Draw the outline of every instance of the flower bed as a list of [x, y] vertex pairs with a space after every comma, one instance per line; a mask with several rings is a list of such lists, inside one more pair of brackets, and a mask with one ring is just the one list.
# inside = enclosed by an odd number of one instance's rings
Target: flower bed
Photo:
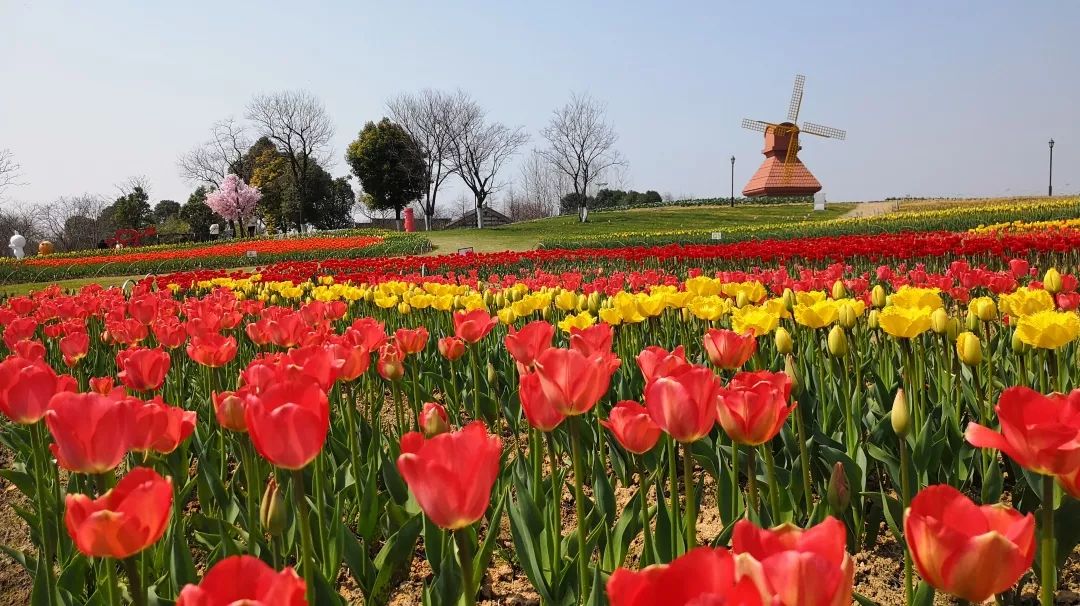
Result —
[[64, 253], [30, 257], [20, 261], [8, 258], [0, 261], [0, 284], [52, 280], [90, 276], [119, 275], [172, 272], [195, 268], [216, 268], [239, 267], [290, 259], [349, 258], [369, 256], [386, 256], [421, 252], [429, 244], [424, 236], [391, 232], [357, 232], [343, 231], [308, 236], [282, 238], [266, 237], [231, 240], [218, 243], [198, 243], [179, 245], [165, 245]]
[[781, 239], [804, 237], [931, 231], [960, 231], [991, 223], [1011, 221], [1040, 221], [1080, 217], [1080, 198], [1049, 199], [1035, 203], [1020, 201], [999, 201], [951, 207], [942, 209], [906, 211], [868, 217], [830, 219], [821, 221], [806, 221], [737, 226], [726, 229], [693, 229], [659, 232], [626, 232], [591, 236], [586, 238], [551, 236], [541, 240], [540, 246], [544, 248], [597, 248], [639, 246], [659, 246], [669, 244], [704, 244], [713, 241], [713, 234], [719, 232], [723, 241], [742, 241], [762, 238]]
[[496, 604], [531, 598], [551, 604], [767, 604], [934, 603], [936, 591], [969, 602], [1020, 602], [1041, 586], [1044, 604], [1080, 584], [1080, 574], [1065, 562], [1077, 546], [1080, 511], [1080, 352], [1075, 232], [930, 234], [713, 246], [293, 263], [264, 268], [261, 273], [207, 271], [143, 280], [128, 292], [91, 285], [71, 295], [56, 287], [0, 301], [0, 405], [7, 499], [17, 495], [32, 547], [3, 546], [34, 579], [34, 603], [72, 604], [164, 600], [185, 606], [243, 601], [319, 605], [409, 603], [474, 604], [479, 593]]

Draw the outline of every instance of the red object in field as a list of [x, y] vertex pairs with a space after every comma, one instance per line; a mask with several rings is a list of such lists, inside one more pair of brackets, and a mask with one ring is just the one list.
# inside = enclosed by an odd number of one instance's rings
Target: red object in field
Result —
[[404, 226], [406, 232], [416, 232], [415, 223], [414, 210], [411, 208], [406, 208], [404, 211]]

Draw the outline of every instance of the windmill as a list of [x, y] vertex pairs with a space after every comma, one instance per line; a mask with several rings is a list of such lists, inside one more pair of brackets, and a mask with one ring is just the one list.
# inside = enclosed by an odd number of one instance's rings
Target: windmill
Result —
[[797, 124], [805, 83], [805, 76], [797, 74], [788, 110], [787, 121], [774, 123], [757, 120], [743, 119], [742, 128], [764, 133], [765, 145], [763, 152], [766, 158], [743, 190], [745, 196], [800, 196], [811, 195], [821, 190], [820, 184], [798, 157], [800, 133], [840, 140], [845, 140], [846, 131], [805, 121], [800, 128]]

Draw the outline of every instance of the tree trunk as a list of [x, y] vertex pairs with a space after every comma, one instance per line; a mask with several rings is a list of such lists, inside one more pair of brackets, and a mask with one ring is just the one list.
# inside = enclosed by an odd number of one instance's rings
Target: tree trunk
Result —
[[482, 204], [484, 204], [479, 200], [477, 200], [476, 207], [476, 221], [478, 229], [483, 229], [484, 225], [483, 224]]
[[425, 231], [431, 231], [431, 215], [426, 212], [425, 213], [424, 215]]
[[401, 213], [402, 209], [399, 205], [399, 207], [395, 207], [395, 222], [396, 230], [400, 232], [402, 230], [401, 217]]

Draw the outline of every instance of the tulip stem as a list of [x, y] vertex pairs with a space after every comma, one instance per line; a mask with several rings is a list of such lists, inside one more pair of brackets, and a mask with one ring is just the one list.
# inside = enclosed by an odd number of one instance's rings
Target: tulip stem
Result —
[[404, 426], [404, 420], [400, 398], [400, 390], [397, 381], [392, 381], [391, 384], [392, 397], [395, 410], [395, 414], [399, 437], [404, 435], [405, 431]]
[[[731, 480], [732, 502], [732, 519], [737, 518], [739, 514], [740, 504], [742, 496], [742, 491], [739, 482], [739, 443], [732, 441], [731, 450], [731, 471], [730, 476]], [[724, 520], [725, 524], [730, 522], [730, 520]]]
[[315, 566], [313, 555], [312, 537], [311, 532], [309, 510], [305, 494], [303, 473], [302, 469], [291, 470], [293, 499], [300, 528], [302, 555], [302, 571], [306, 586], [307, 602], [315, 604], [314, 594]]
[[765, 468], [769, 490], [769, 498], [773, 525], [779, 523], [780, 517], [779, 488], [775, 471], [775, 463], [770, 442], [767, 442], [761, 445], [765, 461]]
[[49, 509], [46, 503], [45, 481], [50, 475], [47, 471], [48, 454], [44, 436], [45, 425], [42, 420], [30, 427], [30, 432], [34, 463], [36, 473], [34, 478], [35, 498], [38, 511], [40, 549], [38, 556], [37, 573], [43, 572], [45, 580], [46, 604], [52, 606], [55, 602], [55, 580], [52, 561], [52, 551], [49, 546], [46, 519], [46, 513]]
[[632, 455], [639, 475], [640, 486], [639, 491], [641, 502], [641, 516], [644, 546], [641, 561], [642, 568], [655, 562], [655, 551], [653, 545], [651, 527], [651, 517], [649, 513], [648, 497], [649, 485], [646, 475], [643, 456]]
[[472, 547], [466, 529], [453, 530], [453, 534], [457, 547], [458, 558], [462, 576], [463, 596], [463, 600], [464, 606], [474, 606], [476, 602], [476, 596], [477, 590], [473, 576], [473, 558]]
[[107, 599], [109, 606], [120, 606], [120, 592], [116, 576], [115, 567], [115, 563], [110, 557], [99, 558], [99, 564], [105, 575], [104, 584], [106, 588]]
[[470, 363], [472, 372], [473, 386], [473, 406], [472, 415], [474, 420], [480, 419], [480, 384], [479, 355], [478, 348], [473, 347], [470, 353]]
[[557, 566], [561, 559], [561, 552], [562, 530], [561, 526], [562, 504], [562, 482], [557, 481], [558, 462], [554, 439], [551, 432], [546, 432], [545, 435], [551, 472], [553, 500], [554, 506], [552, 510], [552, 531], [553, 543], [552, 547], [553, 559]]
[[752, 447], [748, 447], [747, 473], [748, 477], [748, 495], [749, 506], [747, 512], [748, 519], [756, 520], [760, 513], [759, 508], [758, 481], [756, 471], [756, 449]]
[[1053, 606], [1057, 583], [1056, 545], [1054, 523], [1054, 510], [1055, 480], [1054, 476], [1044, 475], [1042, 479], [1042, 526], [1041, 583], [1040, 602], [1042, 606]]
[[[905, 510], [910, 504], [911, 497], [909, 472], [910, 456], [907, 443], [905, 437], [899, 437], [900, 463], [900, 493]], [[904, 574], [905, 604], [912, 604], [914, 593], [912, 562], [910, 550], [906, 543], [904, 549]]]
[[575, 416], [569, 419], [574, 480], [576, 517], [576, 531], [578, 543], [578, 551], [577, 555], [579, 579], [579, 603], [584, 604], [589, 592], [589, 584], [588, 565], [592, 555], [586, 552], [586, 538], [584, 506], [583, 477], [583, 470], [580, 439], [579, 417]]
[[813, 509], [812, 482], [810, 461], [806, 442], [802, 406], [795, 405], [795, 421], [797, 434], [798, 438], [804, 496], [806, 507], [806, 515], [809, 517]]
[[253, 451], [253, 447], [250, 441], [245, 435], [239, 439], [241, 454], [243, 458], [242, 464], [245, 470], [246, 482], [246, 500], [248, 524], [248, 555], [256, 555], [255, 547], [257, 543], [256, 537], [259, 536], [259, 527], [258, 506], [256, 502], [256, 486], [258, 475], [254, 467], [256, 458]]
[[134, 606], [146, 606], [147, 601], [145, 592], [142, 587], [140, 574], [138, 565], [136, 561], [136, 556], [132, 556], [121, 560], [121, 563], [128, 577], [129, 583], [129, 588]]
[[688, 552], [696, 546], [696, 509], [695, 484], [693, 475], [694, 465], [689, 443], [683, 443], [683, 472], [686, 497], [685, 509], [686, 527], [687, 548]]
[[677, 450], [675, 443], [669, 436], [667, 442], [668, 450], [670, 455], [669, 460], [670, 505], [671, 537], [672, 553], [673, 557], [679, 555], [680, 551], [678, 547], [680, 542], [679, 537], [680, 532], [678, 510], [679, 512]]

